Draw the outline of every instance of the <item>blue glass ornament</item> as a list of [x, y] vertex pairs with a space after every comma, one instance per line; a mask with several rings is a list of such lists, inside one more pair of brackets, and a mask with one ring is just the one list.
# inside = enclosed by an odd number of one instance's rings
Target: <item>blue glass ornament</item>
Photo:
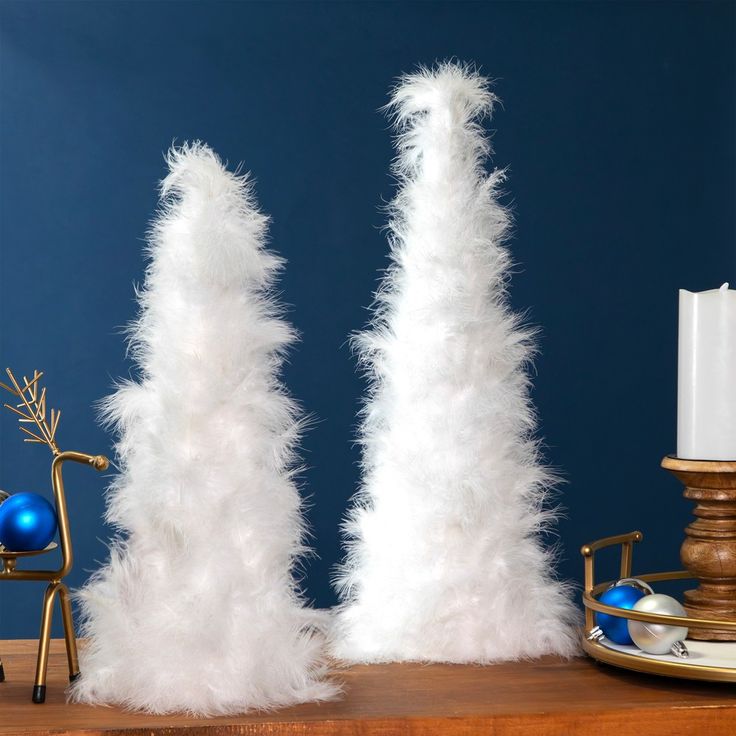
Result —
[[[625, 581], [621, 581], [607, 590], [600, 596], [599, 601], [607, 605], [625, 609], [632, 609], [640, 599], [651, 592], [651, 588], [647, 589], [637, 581], [631, 581], [635, 584], [629, 584]], [[596, 623], [606, 637], [617, 644], [628, 645], [633, 643], [628, 630], [628, 619], [603, 613], [596, 613]]]
[[8, 550], [16, 552], [31, 551], [44, 549], [52, 540], [56, 533], [57, 527], [57, 517], [53, 506], [43, 497], [37, 494], [25, 492], [11, 495], [0, 506], [0, 543]]

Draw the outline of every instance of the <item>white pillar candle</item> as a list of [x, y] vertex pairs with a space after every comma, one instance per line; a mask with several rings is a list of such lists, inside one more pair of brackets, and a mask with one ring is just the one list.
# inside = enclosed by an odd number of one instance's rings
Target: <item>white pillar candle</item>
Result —
[[721, 460], [736, 460], [736, 290], [729, 290], [727, 282], [721, 288], [698, 293], [680, 290], [679, 295], [678, 423], [677, 442], [677, 456], [684, 459]]

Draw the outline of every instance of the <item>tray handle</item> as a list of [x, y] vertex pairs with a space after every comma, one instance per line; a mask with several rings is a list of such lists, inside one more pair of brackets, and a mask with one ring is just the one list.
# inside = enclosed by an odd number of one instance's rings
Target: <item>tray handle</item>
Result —
[[[621, 551], [619, 579], [631, 577], [633, 550], [633, 544], [641, 542], [643, 538], [642, 531], [633, 531], [625, 534], [607, 537], [582, 546], [581, 553], [584, 559], [584, 589], [586, 594], [591, 594], [595, 586], [595, 577], [594, 558], [597, 551], [612, 546], [621, 545]], [[594, 612], [586, 606], [585, 611], [585, 631], [589, 631], [595, 626]]]

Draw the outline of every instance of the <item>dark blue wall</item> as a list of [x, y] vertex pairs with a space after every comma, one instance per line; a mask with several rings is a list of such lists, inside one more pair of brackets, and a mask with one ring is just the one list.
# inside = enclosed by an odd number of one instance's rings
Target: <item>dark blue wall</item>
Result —
[[[417, 64], [453, 56], [475, 61], [493, 78], [504, 105], [494, 119], [495, 165], [512, 167], [509, 189], [517, 220], [513, 251], [520, 268], [513, 282], [513, 299], [543, 330], [535, 393], [551, 462], [565, 473], [561, 574], [580, 580], [579, 545], [591, 538], [641, 527], [647, 536], [638, 554], [641, 568], [672, 569], [689, 512], [678, 487], [658, 466], [661, 456], [675, 449], [677, 288], [707, 289], [736, 278], [734, 157], [735, 5], [731, 2], [355, 3], [2, 2], [1, 6], [0, 201], [2, 209], [1, 362], [23, 371], [44, 368], [51, 400], [64, 410], [59, 433], [64, 447], [108, 453], [111, 439], [96, 425], [92, 403], [108, 393], [114, 378], [129, 373], [120, 328], [134, 315], [133, 286], [142, 276], [141, 246], [163, 168], [162, 153], [173, 140], [204, 139], [233, 164], [242, 161], [255, 173], [261, 206], [273, 216], [272, 243], [289, 261], [282, 292], [303, 338], [285, 373], [290, 389], [319, 420], [305, 440], [311, 526], [319, 558], [308, 564], [308, 591], [320, 607], [333, 603], [328, 575], [339, 554], [338, 524], [358, 478], [358, 454], [353, 444], [356, 408], [363, 388], [345, 339], [364, 324], [379, 270], [387, 263], [379, 204], [392, 196], [391, 138], [379, 109], [394, 77]], [[86, 468], [72, 467], [67, 474], [77, 563], [70, 582], [78, 586], [106, 555], [102, 479]], [[42, 448], [23, 444], [11, 415], [1, 417], [1, 488], [48, 491], [49, 454]], [[36, 636], [41, 588], [18, 583], [0, 585], [0, 638]]]

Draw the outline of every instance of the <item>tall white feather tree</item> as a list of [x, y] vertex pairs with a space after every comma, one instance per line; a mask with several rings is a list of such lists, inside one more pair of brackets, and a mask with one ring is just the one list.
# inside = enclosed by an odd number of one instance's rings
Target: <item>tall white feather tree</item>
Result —
[[543, 502], [554, 479], [541, 462], [535, 435], [535, 412], [530, 402], [528, 366], [533, 350], [532, 333], [508, 306], [507, 289], [511, 260], [504, 243], [510, 218], [497, 199], [504, 172], [486, 173], [485, 164], [491, 147], [480, 123], [495, 103], [487, 81], [467, 65], [446, 63], [402, 78], [390, 102], [399, 134], [395, 171], [400, 183], [390, 222], [391, 265], [378, 292], [373, 328], [358, 337], [359, 354], [372, 382], [362, 419], [363, 483], [346, 523], [349, 552], [337, 578], [344, 599], [333, 626], [333, 653], [353, 662], [399, 661], [490, 662], [555, 653], [568, 656], [576, 651], [573, 623], [577, 617], [566, 587], [553, 576], [553, 553], [543, 547], [539, 534], [554, 518]]
[[199, 143], [170, 150], [169, 173], [161, 185], [162, 208], [149, 237], [150, 262], [130, 343], [140, 371], [140, 380], [124, 382], [106, 404], [105, 415], [119, 430], [117, 449], [121, 471], [109, 491], [107, 520], [121, 531], [108, 562], [82, 591], [84, 645], [80, 679], [73, 685], [72, 698], [89, 703], [115, 703], [156, 713], [184, 711], [202, 715], [233, 713], [331, 697], [335, 689], [325, 678], [324, 619], [304, 605], [293, 571], [304, 548], [300, 500], [294, 477], [301, 414], [278, 380], [284, 352], [296, 338], [270, 291], [283, 261], [265, 247], [268, 218], [259, 212], [249, 178], [228, 172], [210, 148]]

